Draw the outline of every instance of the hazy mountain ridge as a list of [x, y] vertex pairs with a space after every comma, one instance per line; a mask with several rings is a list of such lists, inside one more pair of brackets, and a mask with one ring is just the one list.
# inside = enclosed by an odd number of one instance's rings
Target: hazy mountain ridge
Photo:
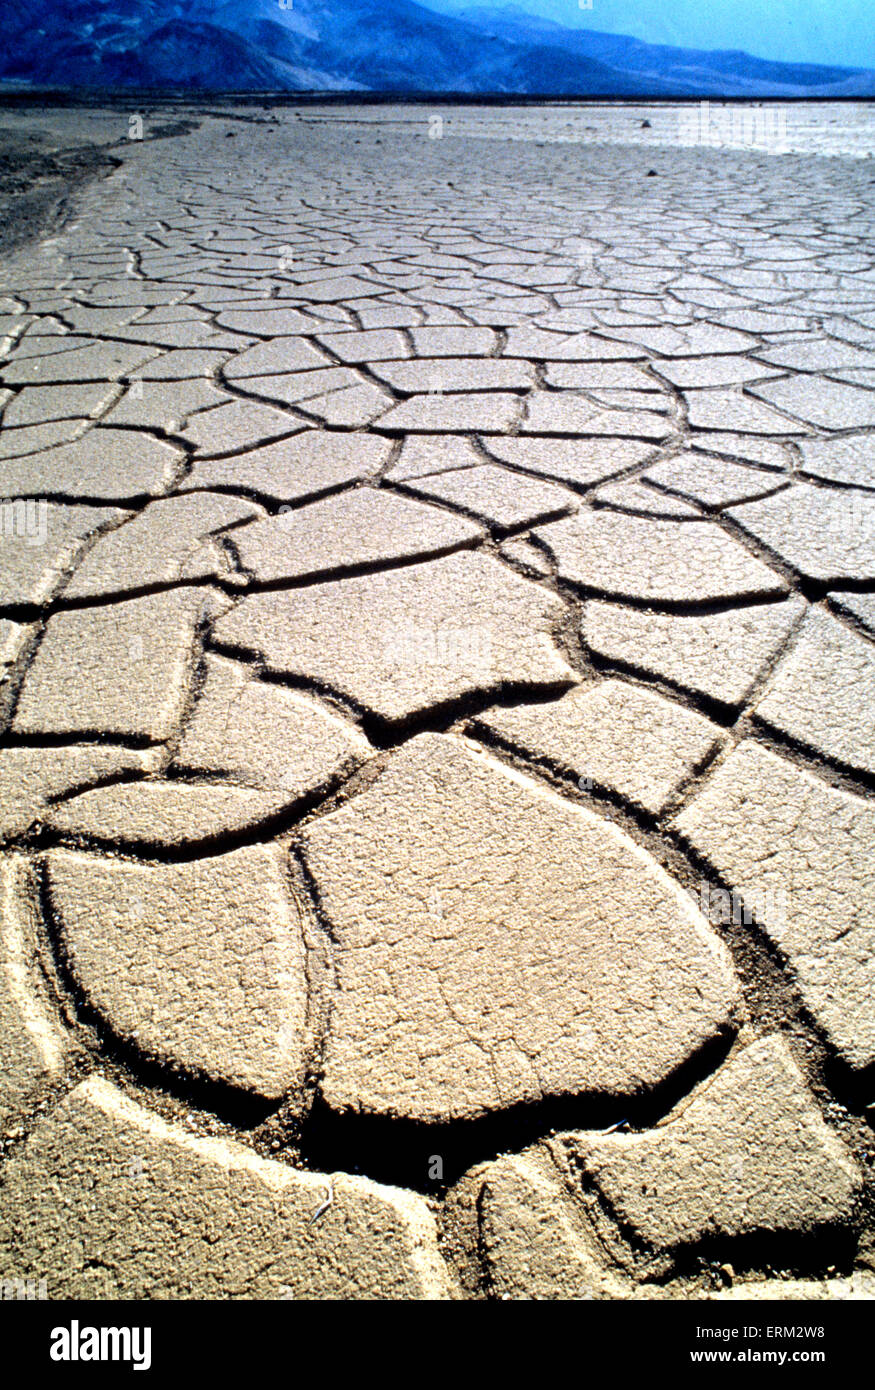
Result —
[[565, 51], [594, 59], [620, 69], [636, 73], [673, 73], [677, 79], [685, 72], [710, 73], [744, 81], [770, 83], [777, 87], [825, 87], [851, 80], [862, 71], [826, 65], [783, 63], [755, 57], [741, 50], [717, 50], [705, 52], [690, 48], [648, 43], [632, 37], [590, 29], [572, 29], [529, 15], [519, 5], [501, 6], [470, 6], [457, 12], [459, 17], [487, 32], [500, 32], [515, 42], [557, 44], [561, 35], [561, 45]]
[[626, 36], [652, 46], [667, 46], [702, 52], [733, 51], [790, 64], [809, 64], [858, 69], [875, 69], [875, 16], [871, 0], [761, 0], [640, 0], [592, 0], [591, 10], [580, 10], [574, 0], [420, 0], [433, 9], [457, 16], [465, 10], [490, 8], [547, 21], [573, 31], [596, 30], [607, 36]]
[[151, 87], [224, 91], [231, 90], [443, 92], [571, 96], [672, 96], [875, 95], [875, 73], [845, 68], [771, 62], [740, 52], [709, 52], [643, 43], [637, 39], [585, 29], [570, 29], [530, 16], [518, 8], [475, 7], [447, 16], [408, 0], [297, 0], [287, 9], [277, 0], [189, 0], [6, 0], [6, 53], [0, 57], [0, 79], [38, 86]]

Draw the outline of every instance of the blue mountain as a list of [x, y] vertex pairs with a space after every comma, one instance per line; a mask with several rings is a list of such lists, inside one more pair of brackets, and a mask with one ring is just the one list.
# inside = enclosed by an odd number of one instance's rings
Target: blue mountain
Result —
[[875, 13], [871, 0], [669, 0], [591, 0], [589, 8], [579, 7], [575, 0], [420, 0], [432, 9], [455, 15], [475, 5], [512, 8], [572, 29], [596, 29], [610, 35], [628, 35], [649, 44], [711, 51], [732, 49], [783, 62], [875, 68]]
[[103, 89], [140, 88], [215, 91], [364, 91], [413, 94], [422, 92], [501, 95], [669, 97], [875, 95], [875, 74], [862, 69], [770, 62], [739, 52], [712, 52], [643, 43], [639, 39], [564, 27], [513, 8], [475, 7], [445, 15], [409, 0], [4, 0], [4, 51], [0, 57], [0, 82], [17, 86]]

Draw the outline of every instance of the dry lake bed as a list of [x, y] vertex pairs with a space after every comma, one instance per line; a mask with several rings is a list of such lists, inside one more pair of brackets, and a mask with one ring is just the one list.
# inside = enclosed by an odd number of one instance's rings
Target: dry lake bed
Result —
[[221, 105], [22, 108], [0, 111], [0, 186], [9, 228], [0, 269], [0, 1281], [56, 1299], [859, 1299], [875, 1297], [872, 1185], [875, 1021], [875, 125], [872, 107]]

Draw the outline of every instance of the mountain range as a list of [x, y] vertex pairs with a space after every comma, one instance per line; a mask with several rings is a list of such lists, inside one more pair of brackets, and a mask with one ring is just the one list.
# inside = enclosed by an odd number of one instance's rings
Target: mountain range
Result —
[[419, 0], [429, 8], [454, 15], [474, 4], [511, 6], [570, 29], [596, 29], [610, 35], [627, 35], [650, 44], [702, 50], [742, 49], [751, 54], [784, 62], [875, 68], [875, 15], [871, 0], [767, 0], [645, 0], [592, 0], [579, 6], [576, 0]]
[[740, 51], [710, 51], [647, 43], [627, 36], [565, 26], [529, 14], [517, 6], [473, 6], [443, 14], [410, 0], [4, 0], [5, 51], [0, 57], [0, 87], [118, 88], [236, 91], [434, 93], [546, 96], [688, 97], [875, 96], [875, 72], [847, 67], [768, 61]]

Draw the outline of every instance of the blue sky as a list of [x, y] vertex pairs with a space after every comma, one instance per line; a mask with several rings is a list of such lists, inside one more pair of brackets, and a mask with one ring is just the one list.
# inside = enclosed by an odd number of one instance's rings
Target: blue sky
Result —
[[[517, 8], [566, 25], [631, 35], [645, 41], [706, 49], [738, 48], [762, 57], [785, 61], [830, 63], [875, 68], [875, 0], [592, 0], [592, 9], [580, 10], [577, 0], [514, 0]], [[504, 0], [418, 0], [430, 8], [451, 13], [472, 4], [500, 5]]]

